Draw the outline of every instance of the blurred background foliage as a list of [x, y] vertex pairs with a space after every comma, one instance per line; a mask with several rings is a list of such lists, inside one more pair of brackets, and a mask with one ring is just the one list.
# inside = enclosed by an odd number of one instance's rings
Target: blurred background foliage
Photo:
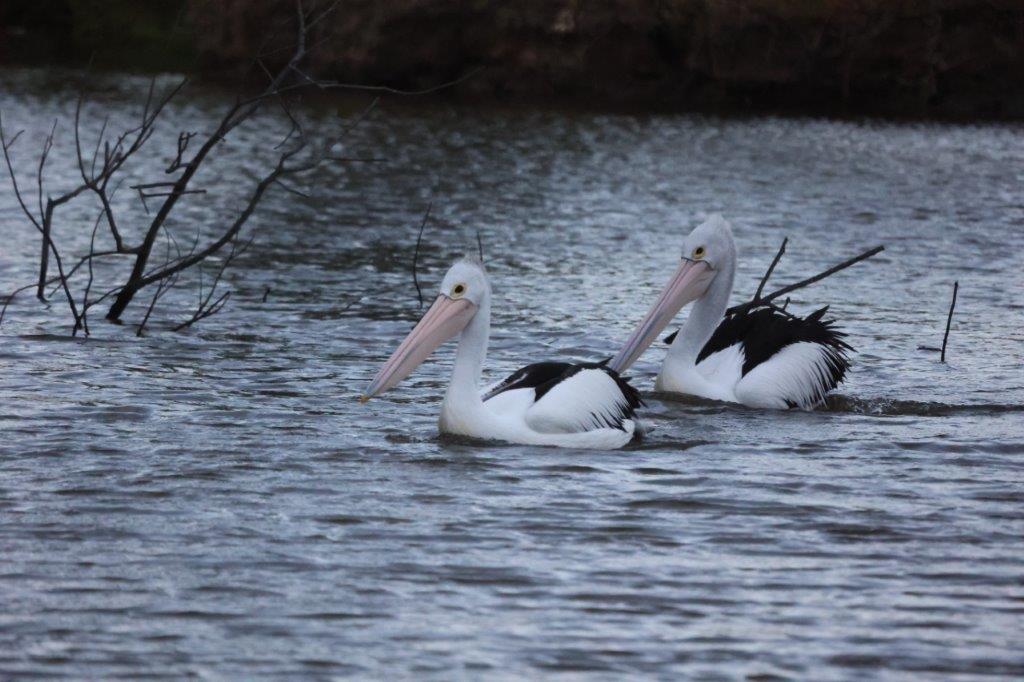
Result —
[[38, 64], [84, 65], [90, 62], [101, 68], [122, 68], [135, 71], [183, 70], [195, 63], [194, 27], [184, 23], [187, 9], [185, 0], [5, 0], [0, 6], [0, 62]]
[[[563, 102], [605, 107], [879, 114], [897, 116], [1024, 118], [1024, 0], [519, 0], [515, 2], [476, 0], [347, 0], [317, 29], [309, 69], [319, 76], [412, 89], [429, 87], [484, 66], [484, 70], [444, 96], [515, 102]], [[6, 0], [0, 7], [0, 63], [94, 64], [107, 69], [198, 71], [210, 78], [233, 79], [252, 66], [252, 56], [262, 51], [273, 63], [275, 46], [288, 39], [295, 14], [292, 0]]]

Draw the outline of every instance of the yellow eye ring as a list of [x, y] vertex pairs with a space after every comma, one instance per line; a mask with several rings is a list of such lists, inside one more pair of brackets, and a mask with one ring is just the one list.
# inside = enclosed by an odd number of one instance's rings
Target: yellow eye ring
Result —
[[462, 296], [465, 292], [466, 288], [465, 284], [460, 283], [455, 285], [452, 289], [452, 298], [457, 298]]
[[705, 254], [705, 249], [702, 245], [694, 249], [692, 253], [692, 258], [695, 260], [699, 260], [703, 258]]

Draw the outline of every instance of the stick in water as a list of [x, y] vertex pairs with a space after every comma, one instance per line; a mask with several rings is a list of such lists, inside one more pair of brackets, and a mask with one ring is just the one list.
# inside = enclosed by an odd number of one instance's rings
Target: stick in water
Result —
[[788, 237], [785, 237], [777, 253], [761, 281], [755, 293], [753, 300], [759, 299], [767, 282], [784, 253], [788, 242]]
[[422, 294], [420, 285], [418, 281], [417, 272], [417, 266], [420, 247], [424, 229], [427, 223], [432, 207], [432, 200], [428, 205], [420, 226], [414, 253], [412, 267], [412, 271], [414, 283], [416, 289], [419, 307], [422, 308], [423, 304]]
[[950, 331], [951, 323], [957, 298], [958, 288], [958, 281], [954, 281], [954, 286], [952, 299], [948, 314], [946, 327], [941, 350], [940, 361], [941, 362], [945, 363], [945, 356], [948, 338]]
[[884, 245], [879, 245], [857, 256], [842, 262], [821, 273], [780, 289], [762, 298], [756, 298], [752, 301], [729, 308], [726, 312], [727, 316], [759, 307], [791, 292], [821, 280], [835, 273], [873, 256], [884, 250]]

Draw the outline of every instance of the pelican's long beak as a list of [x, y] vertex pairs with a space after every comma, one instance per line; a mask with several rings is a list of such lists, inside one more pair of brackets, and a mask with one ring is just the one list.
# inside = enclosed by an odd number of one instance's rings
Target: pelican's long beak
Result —
[[439, 295], [426, 313], [381, 368], [359, 400], [363, 402], [393, 387], [406, 377], [440, 345], [462, 331], [476, 313], [477, 305], [466, 299], [452, 299], [444, 295]]
[[679, 266], [655, 303], [619, 352], [607, 366], [618, 372], [623, 372], [635, 362], [681, 309], [685, 305], [703, 295], [714, 278], [715, 272], [706, 262], [683, 259]]

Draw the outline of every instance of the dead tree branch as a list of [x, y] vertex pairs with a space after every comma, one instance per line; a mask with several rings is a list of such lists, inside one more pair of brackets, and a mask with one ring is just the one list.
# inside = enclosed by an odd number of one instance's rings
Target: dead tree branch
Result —
[[[745, 312], [760, 307], [768, 306], [775, 300], [790, 293], [826, 278], [857, 263], [873, 256], [884, 250], [884, 245], [879, 245], [854, 257], [844, 261], [818, 274], [782, 288], [762, 297], [756, 297], [750, 301], [739, 305], [730, 307], [726, 312], [727, 316]], [[772, 304], [771, 307], [782, 310]]]
[[211, 302], [220, 281], [229, 265], [240, 255], [249, 249], [255, 238], [251, 238], [239, 248], [237, 241], [233, 242], [230, 251], [221, 264], [207, 293], [203, 296], [202, 288], [200, 288], [200, 301], [193, 315], [187, 320], [174, 327], [172, 331], [180, 331], [191, 326], [199, 321], [215, 314], [223, 308], [232, 293], [228, 290]]
[[[81, 318], [83, 331], [88, 337], [89, 331], [87, 317], [89, 306], [89, 296], [94, 280], [94, 275], [93, 258], [88, 258], [88, 278], [83, 295], [82, 309]], [[95, 241], [100, 222], [104, 214], [102, 212], [98, 214], [93, 226], [90, 241], [89, 254], [95, 253]]]
[[778, 251], [760, 282], [758, 287], [754, 295], [753, 300], [759, 299], [767, 282], [772, 274], [775, 268], [784, 254], [788, 241], [788, 237], [785, 237]]
[[[136, 332], [136, 337], [141, 337], [152, 313], [158, 301], [176, 282], [178, 276], [174, 276], [160, 281], [156, 289], [145, 314], [138, 326]], [[165, 232], [166, 242], [167, 242], [165, 262], [170, 261], [170, 252], [172, 245], [180, 252], [176, 242], [173, 241], [169, 233]]]
[[432, 202], [430, 202], [424, 215], [419, 229], [415, 248], [413, 256], [412, 271], [413, 279], [417, 294], [418, 304], [421, 309], [423, 305], [423, 301], [421, 288], [418, 279], [417, 269], [419, 253], [422, 240], [423, 233], [431, 212], [432, 206]]
[[[117, 322], [140, 289], [172, 276], [214, 254], [235, 237], [256, 208], [269, 186], [284, 176], [313, 168], [322, 160], [318, 158], [308, 166], [287, 167], [287, 163], [307, 146], [307, 141], [300, 128], [298, 139], [290, 149], [281, 154], [275, 167], [259, 181], [251, 197], [239, 216], [221, 236], [199, 251], [146, 275], [152, 247], [168, 216], [182, 196], [194, 191], [188, 186], [195, 174], [218, 144], [232, 131], [256, 113], [267, 100], [280, 97], [284, 91], [310, 86], [305, 80], [294, 87], [287, 85], [287, 81], [306, 54], [306, 45], [308, 29], [307, 18], [301, 3], [297, 1], [297, 32], [294, 50], [288, 62], [272, 79], [263, 91], [255, 97], [237, 100], [225, 113], [216, 129], [208, 135], [192, 158], [181, 166], [181, 174], [162, 195], [164, 200], [146, 231], [127, 281], [116, 296], [107, 313], [107, 319]], [[293, 119], [293, 131], [298, 123]], [[295, 134], [289, 130], [288, 138]]]
[[954, 281], [954, 285], [952, 299], [947, 318], [947, 321], [941, 349], [940, 362], [945, 363], [945, 357], [948, 339], [949, 335], [954, 311], [957, 299], [958, 289], [958, 281]]
[[[311, 30], [339, 5], [338, 0], [307, 10], [301, 0], [295, 2], [294, 36], [286, 63], [273, 71], [263, 63], [263, 53], [254, 60], [268, 79], [256, 94], [238, 95], [208, 132], [180, 130], [169, 153], [160, 156], [156, 171], [161, 179], [133, 184], [146, 214], [135, 224], [121, 213], [114, 199], [127, 164], [141, 152], [153, 137], [162, 114], [189, 82], [186, 78], [161, 91], [155, 78], [150, 79], [139, 117], [120, 133], [110, 132], [110, 117], [104, 116], [95, 140], [88, 138], [86, 97], [78, 97], [73, 116], [74, 151], [78, 178], [75, 185], [60, 195], [47, 192], [45, 177], [59, 127], [57, 120], [48, 130], [34, 170], [34, 193], [17, 176], [11, 151], [21, 136], [21, 130], [8, 138], [0, 118], [0, 145], [18, 206], [41, 238], [38, 278], [35, 286], [38, 299], [45, 300], [46, 287], [63, 291], [73, 320], [72, 334], [89, 332], [88, 312], [97, 305], [107, 305], [105, 319], [117, 323], [142, 290], [155, 289], [136, 331], [141, 336], [161, 298], [174, 286], [182, 273], [231, 247], [208, 293], [200, 292], [200, 305], [190, 320], [177, 327], [182, 329], [222, 309], [230, 295], [214, 293], [225, 269], [237, 256], [242, 232], [269, 189], [276, 185], [293, 195], [308, 196], [298, 184], [310, 178], [310, 172], [326, 163], [374, 162], [383, 159], [345, 153], [333, 143], [314, 144], [291, 107], [295, 97], [311, 88], [409, 96], [426, 94], [456, 85], [477, 73], [478, 69], [450, 82], [415, 91], [314, 79], [305, 69], [304, 60], [317, 43]], [[276, 145], [267, 144], [272, 156], [243, 191], [247, 196], [238, 212], [220, 224], [200, 226], [191, 249], [183, 253], [170, 229], [183, 199], [207, 193], [208, 188], [196, 186], [200, 170], [222, 154], [222, 143], [237, 129], [272, 102], [278, 103], [291, 127]], [[74, 266], [67, 269], [54, 235], [54, 222], [63, 205], [83, 195], [94, 197], [99, 213], [88, 242], [88, 252], [66, 260]], [[97, 260], [117, 256], [129, 256], [130, 271], [110, 274], [120, 268], [98, 267]], [[376, 97], [342, 132], [342, 137], [366, 119], [377, 103]], [[154, 253], [162, 234], [169, 244], [165, 259], [157, 265]], [[1, 301], [0, 323], [15, 295], [32, 287], [18, 288]], [[417, 241], [414, 271], [419, 300], [423, 301], [415, 270], [423, 231], [430, 212], [429, 207]], [[72, 291], [72, 276], [75, 284], [84, 283], [80, 305]]]

